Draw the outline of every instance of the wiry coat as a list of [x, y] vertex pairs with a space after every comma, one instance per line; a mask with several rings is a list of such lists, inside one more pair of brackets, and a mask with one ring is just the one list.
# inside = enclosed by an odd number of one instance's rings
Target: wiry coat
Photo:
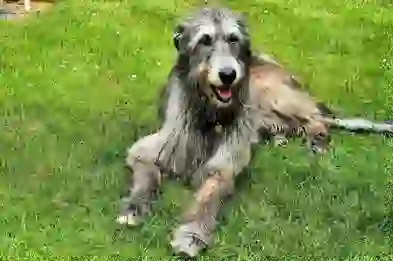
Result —
[[392, 126], [387, 124], [378, 125], [365, 120], [337, 120], [329, 117], [308, 94], [300, 89], [299, 84], [294, 77], [275, 62], [263, 56], [254, 55], [251, 50], [251, 45], [247, 27], [242, 17], [227, 9], [205, 8], [191, 16], [175, 29], [174, 44], [178, 51], [176, 63], [170, 73], [164, 92], [161, 113], [163, 117], [163, 125], [157, 132], [141, 138], [128, 151], [127, 164], [133, 171], [133, 183], [128, 197], [124, 198], [124, 208], [117, 222], [133, 225], [137, 224], [145, 214], [151, 213], [152, 200], [157, 196], [156, 191], [167, 174], [173, 174], [191, 180], [198, 188], [194, 200], [184, 213], [181, 225], [174, 231], [174, 238], [171, 244], [175, 251], [194, 256], [211, 243], [217, 215], [223, 200], [234, 191], [234, 178], [249, 164], [252, 144], [259, 142], [262, 133], [272, 136], [305, 135], [313, 151], [320, 152], [326, 149], [329, 140], [328, 129], [330, 125], [347, 127], [374, 128], [378, 131], [392, 131]]

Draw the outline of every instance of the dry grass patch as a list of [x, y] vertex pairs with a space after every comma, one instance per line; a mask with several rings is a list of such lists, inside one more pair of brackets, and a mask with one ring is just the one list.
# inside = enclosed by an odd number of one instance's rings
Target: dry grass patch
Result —
[[3, 2], [0, 0], [0, 19], [5, 20], [20, 20], [27, 17], [27, 16], [31, 16], [33, 14], [38, 14], [46, 11], [52, 8], [54, 4], [54, 1], [31, 1], [30, 4], [30, 10], [26, 10], [25, 4], [24, 1], [5, 1], [3, 0]]

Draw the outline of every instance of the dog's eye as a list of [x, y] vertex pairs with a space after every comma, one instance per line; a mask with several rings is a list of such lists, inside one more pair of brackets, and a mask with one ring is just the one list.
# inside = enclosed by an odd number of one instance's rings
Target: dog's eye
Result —
[[235, 43], [239, 41], [239, 37], [238, 36], [234, 34], [230, 34], [228, 38], [228, 41], [231, 43]]
[[210, 35], [204, 34], [206, 35], [203, 35], [199, 42], [201, 44], [206, 45], [204, 46], [208, 46], [212, 45], [212, 37]]

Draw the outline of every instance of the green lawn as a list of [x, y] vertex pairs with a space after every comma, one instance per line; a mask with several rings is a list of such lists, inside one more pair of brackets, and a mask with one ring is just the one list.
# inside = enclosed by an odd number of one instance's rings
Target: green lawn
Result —
[[[22, 22], [0, 21], [0, 101], [1, 107], [0, 162], [0, 257], [14, 256], [16, 260], [60, 260], [59, 256], [167, 256], [171, 254], [168, 247], [169, 235], [177, 224], [179, 215], [191, 198], [192, 192], [177, 183], [170, 182], [165, 185], [165, 196], [156, 206], [156, 215], [147, 220], [145, 225], [134, 230], [121, 228], [115, 222], [120, 195], [125, 189], [128, 173], [124, 168], [124, 152], [136, 139], [157, 129], [156, 107], [157, 89], [165, 80], [175, 57], [171, 38], [176, 19], [202, 0], [137, 0], [119, 1], [67, 0], [45, 15]], [[350, 259], [350, 255], [372, 256], [393, 253], [393, 220], [392, 163], [393, 141], [378, 135], [351, 135], [341, 132], [333, 132], [333, 149], [321, 159], [312, 156], [296, 140], [286, 148], [260, 147], [253, 163], [245, 177], [239, 180], [237, 196], [225, 208], [214, 246], [204, 256], [238, 256], [239, 260], [253, 260], [260, 256], [326, 256], [351, 260], [375, 260], [370, 258]], [[393, 7], [388, 0], [290, 0], [232, 0], [227, 2], [229, 6], [248, 13], [254, 47], [270, 53], [310, 85], [311, 93], [343, 115], [359, 115], [382, 120], [393, 117], [393, 25]], [[107, 258], [97, 258], [93, 260], [115, 260]]]

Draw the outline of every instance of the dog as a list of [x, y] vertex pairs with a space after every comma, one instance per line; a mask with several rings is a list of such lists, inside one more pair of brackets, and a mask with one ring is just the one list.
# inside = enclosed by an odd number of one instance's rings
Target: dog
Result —
[[279, 64], [263, 55], [255, 55], [252, 49], [248, 27], [243, 16], [229, 9], [214, 7], [205, 7], [187, 17], [176, 27], [173, 42], [177, 52], [177, 59], [169, 74], [168, 80], [163, 90], [161, 113], [163, 120], [161, 128], [156, 132], [141, 138], [128, 149], [126, 164], [133, 172], [132, 181], [127, 196], [123, 198], [123, 204], [121, 212], [117, 218], [118, 223], [134, 226], [140, 224], [146, 216], [152, 213], [152, 202], [158, 198], [161, 183], [169, 177], [181, 177], [196, 187], [195, 197], [182, 215], [180, 224], [174, 231], [170, 244], [175, 254], [193, 257], [212, 244], [217, 223], [217, 215], [228, 196], [233, 195], [235, 187], [235, 178], [248, 166], [251, 156], [251, 146], [261, 141], [263, 136], [272, 136], [277, 140], [291, 136], [303, 135], [314, 152], [324, 152], [329, 145], [329, 126], [343, 127], [347, 129], [368, 129], [380, 132], [392, 132], [393, 125], [385, 123], [379, 124], [362, 119], [337, 119], [330, 116], [306, 92], [301, 90], [299, 82]]

